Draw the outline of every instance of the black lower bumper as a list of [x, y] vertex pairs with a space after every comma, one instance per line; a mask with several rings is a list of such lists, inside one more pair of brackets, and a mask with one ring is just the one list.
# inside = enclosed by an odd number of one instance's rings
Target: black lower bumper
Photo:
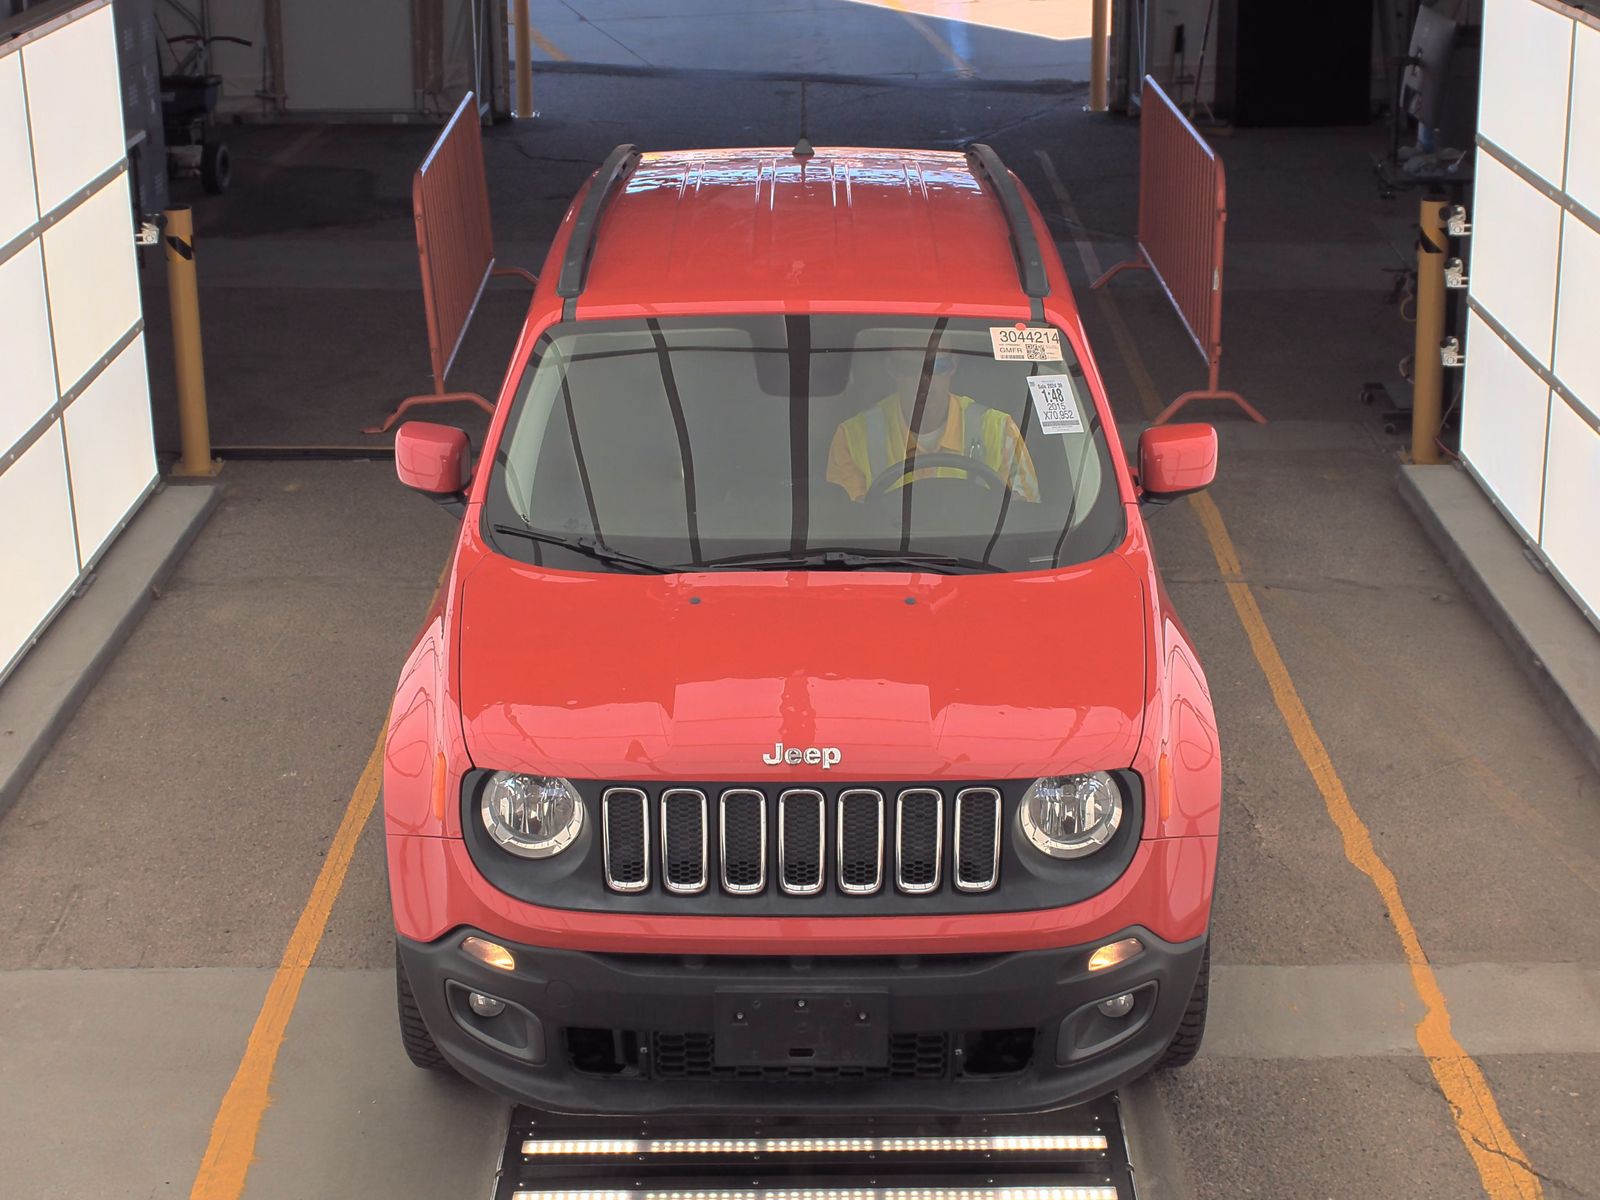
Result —
[[[520, 1103], [553, 1111], [587, 1113], [732, 1112], [756, 1105], [766, 1112], [998, 1113], [1039, 1111], [1093, 1099], [1145, 1072], [1161, 1057], [1181, 1019], [1201, 963], [1205, 940], [1170, 944], [1137, 927], [1117, 936], [1138, 936], [1144, 951], [1117, 966], [1091, 973], [1088, 956], [1104, 942], [1073, 948], [964, 956], [877, 958], [749, 958], [594, 954], [511, 945], [515, 970], [492, 969], [459, 949], [468, 928], [429, 944], [399, 940], [400, 958], [429, 1031], [447, 1060], [465, 1076]], [[1134, 996], [1131, 1012], [1108, 1018], [1096, 1006], [1126, 992]], [[474, 991], [505, 1002], [505, 1010], [486, 1018], [469, 1003]]]

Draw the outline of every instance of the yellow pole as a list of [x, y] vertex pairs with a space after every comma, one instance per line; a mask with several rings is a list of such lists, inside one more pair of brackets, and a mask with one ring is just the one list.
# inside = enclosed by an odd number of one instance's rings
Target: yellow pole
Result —
[[1443, 459], [1436, 442], [1442, 423], [1443, 368], [1439, 349], [1445, 333], [1445, 297], [1446, 225], [1449, 202], [1433, 195], [1421, 200], [1417, 252], [1417, 287], [1412, 416], [1412, 462], [1433, 465]]
[[1090, 95], [1089, 110], [1095, 112], [1108, 112], [1109, 36], [1110, 19], [1109, 10], [1110, 0], [1091, 0], [1091, 30]]
[[175, 364], [182, 457], [171, 474], [181, 477], [209, 477], [215, 475], [222, 464], [212, 460], [206, 398], [196, 269], [194, 259], [192, 211], [187, 205], [166, 210], [164, 240]]
[[514, 27], [516, 65], [516, 110], [514, 116], [526, 118], [533, 116], [531, 57], [531, 16], [529, 10], [532, 0], [513, 0], [515, 8]]

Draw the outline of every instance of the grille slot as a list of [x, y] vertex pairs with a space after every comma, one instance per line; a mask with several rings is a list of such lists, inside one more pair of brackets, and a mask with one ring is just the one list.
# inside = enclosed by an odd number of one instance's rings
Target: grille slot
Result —
[[838, 800], [838, 883], [841, 891], [854, 895], [871, 895], [882, 887], [884, 835], [883, 795], [873, 789], [850, 789], [841, 793]]
[[999, 792], [991, 788], [969, 788], [958, 792], [955, 803], [954, 881], [957, 889], [964, 892], [981, 892], [993, 889], [998, 881], [1000, 846], [1001, 798]]
[[694, 894], [703, 891], [707, 884], [707, 803], [705, 794], [695, 789], [674, 788], [663, 792], [661, 800], [662, 850], [662, 873], [667, 891], [680, 894]]
[[779, 883], [783, 891], [793, 895], [812, 895], [821, 891], [824, 878], [825, 801], [821, 793], [813, 789], [789, 789], [780, 794], [778, 805], [778, 822]]
[[728, 789], [720, 797], [720, 837], [721, 877], [723, 889], [734, 894], [753, 894], [761, 892], [765, 887], [767, 830], [765, 796], [752, 789]]
[[951, 1037], [944, 1033], [903, 1033], [890, 1035], [887, 1066], [856, 1067], [791, 1065], [763, 1066], [722, 1066], [715, 1063], [715, 1037], [708, 1033], [657, 1033], [650, 1035], [652, 1050], [651, 1074], [658, 1079], [768, 1081], [827, 1081], [894, 1078], [932, 1080], [947, 1078], [950, 1056]]
[[641, 892], [649, 887], [649, 861], [648, 800], [641, 790], [629, 788], [611, 788], [604, 793], [602, 799], [603, 850], [606, 885], [612, 890], [625, 893]]
[[930, 893], [939, 886], [943, 848], [943, 796], [933, 788], [908, 788], [899, 793], [896, 809], [896, 882], [900, 891], [912, 894]]

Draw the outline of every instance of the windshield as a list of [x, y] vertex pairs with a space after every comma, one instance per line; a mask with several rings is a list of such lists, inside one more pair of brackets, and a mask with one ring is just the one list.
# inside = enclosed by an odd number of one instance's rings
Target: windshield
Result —
[[1113, 548], [1123, 533], [1123, 517], [1104, 432], [1068, 340], [1045, 326], [1023, 331], [1014, 322], [900, 317], [762, 315], [567, 323], [548, 330], [521, 380], [489, 481], [485, 527], [497, 549], [528, 561], [581, 570], [847, 568], [1026, 571], [1085, 561]]

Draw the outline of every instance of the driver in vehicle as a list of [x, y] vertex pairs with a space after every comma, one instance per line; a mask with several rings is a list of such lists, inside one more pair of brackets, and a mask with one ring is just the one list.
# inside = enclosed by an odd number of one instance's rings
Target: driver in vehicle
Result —
[[[983, 477], [952, 462], [952, 457], [969, 459], [982, 464], [1008, 484], [1015, 498], [1034, 504], [1040, 499], [1034, 465], [1016, 423], [1008, 414], [951, 391], [956, 359], [952, 353], [936, 353], [927, 382], [923, 383], [925, 356], [921, 351], [901, 350], [889, 354], [889, 368], [896, 390], [860, 414], [839, 423], [829, 451], [828, 480], [844, 489], [853, 501], [863, 501], [875, 481], [887, 471], [896, 478], [886, 491], [900, 487], [909, 479], [970, 476], [984, 483]], [[940, 455], [939, 465], [900, 472], [908, 456]], [[926, 390], [919, 412], [918, 398]]]

